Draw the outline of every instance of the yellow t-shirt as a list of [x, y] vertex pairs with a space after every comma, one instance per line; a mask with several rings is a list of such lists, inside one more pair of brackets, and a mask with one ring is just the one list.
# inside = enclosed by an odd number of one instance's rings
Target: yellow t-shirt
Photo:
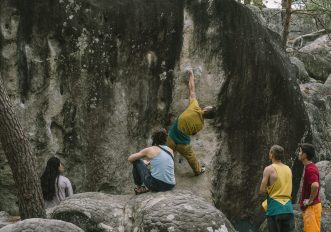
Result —
[[199, 106], [198, 101], [194, 98], [195, 99], [191, 99], [190, 103], [186, 110], [179, 116], [178, 121], [178, 129], [183, 133], [187, 135], [194, 135], [202, 129], [204, 125], [204, 120], [202, 114], [202, 110]]

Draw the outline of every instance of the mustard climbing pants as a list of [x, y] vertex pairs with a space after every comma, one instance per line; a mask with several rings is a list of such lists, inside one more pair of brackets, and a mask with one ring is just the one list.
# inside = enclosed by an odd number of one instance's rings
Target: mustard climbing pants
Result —
[[321, 203], [317, 203], [319, 204], [312, 205], [307, 207], [303, 212], [303, 218], [304, 228], [304, 232], [320, 232], [321, 213], [322, 209]]
[[196, 155], [191, 145], [189, 144], [176, 144], [169, 136], [167, 139], [167, 146], [174, 150], [175, 151], [179, 152], [182, 156], [184, 156], [193, 170], [195, 174], [199, 174], [201, 170], [201, 166], [199, 161], [197, 160]]

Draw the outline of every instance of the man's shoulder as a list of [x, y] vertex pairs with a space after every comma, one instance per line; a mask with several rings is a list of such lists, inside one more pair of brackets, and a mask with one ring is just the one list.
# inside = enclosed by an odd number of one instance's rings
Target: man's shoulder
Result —
[[319, 170], [317, 166], [313, 163], [312, 163], [308, 165], [307, 165], [305, 169], [305, 172], [308, 173], [315, 172], [319, 173]]
[[270, 165], [266, 166], [264, 170], [264, 171], [269, 172], [271, 172], [275, 170], [275, 169], [271, 163]]

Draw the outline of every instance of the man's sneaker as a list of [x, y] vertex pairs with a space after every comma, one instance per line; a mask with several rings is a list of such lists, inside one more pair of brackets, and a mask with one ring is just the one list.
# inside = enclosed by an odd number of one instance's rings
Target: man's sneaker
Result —
[[206, 167], [205, 166], [201, 166], [201, 171], [200, 172], [195, 174], [195, 176], [198, 176], [202, 174], [206, 171]]

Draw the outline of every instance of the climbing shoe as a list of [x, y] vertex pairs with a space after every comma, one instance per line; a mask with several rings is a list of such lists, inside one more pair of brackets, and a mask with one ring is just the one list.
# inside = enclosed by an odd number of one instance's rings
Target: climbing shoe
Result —
[[138, 187], [135, 187], [134, 190], [136, 195], [137, 195], [148, 192], [150, 191], [146, 188], [148, 187], [142, 186]]
[[201, 171], [200, 172], [195, 174], [195, 176], [198, 176], [202, 174], [206, 171], [206, 167], [205, 166], [201, 166]]

